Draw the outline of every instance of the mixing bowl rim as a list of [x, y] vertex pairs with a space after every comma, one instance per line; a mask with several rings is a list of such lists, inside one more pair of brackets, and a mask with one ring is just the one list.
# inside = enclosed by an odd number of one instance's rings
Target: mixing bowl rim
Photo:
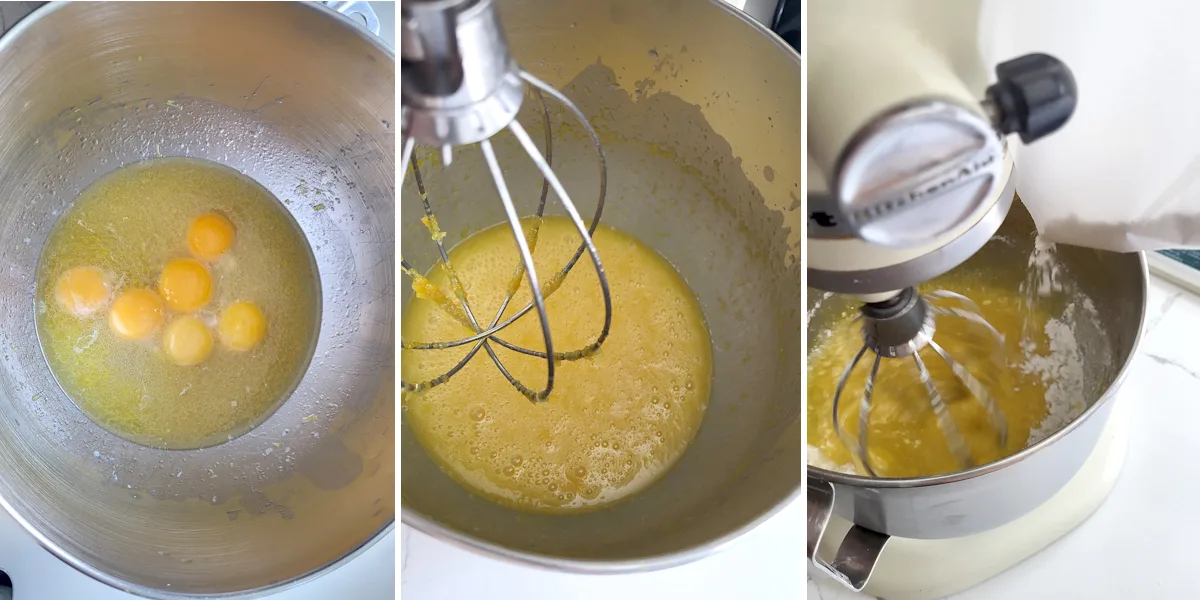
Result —
[[[279, 592], [306, 583], [330, 572], [354, 559], [381, 540], [395, 529], [394, 515], [370, 537], [340, 557], [292, 578], [257, 588], [234, 593], [198, 594], [175, 593], [129, 582], [119, 577], [109, 574], [72, 554], [53, 542], [36, 527], [21, 515], [5, 496], [0, 493], [0, 507], [43, 547], [53, 555], [79, 572], [102, 584], [143, 597], [170, 600], [232, 597], [247, 600]], [[339, 21], [353, 34], [366, 41], [385, 54], [392, 62], [394, 71], [395, 51], [377, 36], [365, 30], [351, 18], [320, 2], [300, 2], [303, 7], [330, 15]], [[15, 43], [18, 38], [46, 16], [71, 4], [67, 1], [55, 0], [37, 8], [0, 36], [0, 54]]]
[[1141, 306], [1137, 330], [1127, 358], [1116, 376], [1099, 398], [1080, 415], [1046, 438], [1011, 455], [996, 461], [968, 469], [940, 475], [922, 477], [885, 479], [836, 472], [805, 464], [808, 477], [834, 484], [877, 489], [918, 488], [961, 482], [992, 473], [1022, 461], [1033, 454], [1058, 442], [1095, 414], [1115, 393], [1125, 380], [1140, 346], [1145, 332], [1150, 278], [1147, 259], [1144, 252], [1137, 252], [1141, 285]]
[[[323, 12], [339, 21], [353, 33], [387, 55], [395, 63], [395, 50], [378, 36], [366, 30], [353, 19], [320, 1], [305, 1], [296, 3], [309, 9]], [[28, 29], [32, 27], [33, 23], [56, 11], [75, 3], [69, 0], [52, 0], [35, 9], [9, 29], [0, 35], [0, 51], [4, 50], [10, 45], [15, 44], [11, 40], [16, 38]]]
[[394, 530], [395, 518], [391, 519], [372, 536], [340, 557], [321, 566], [286, 580], [239, 592], [204, 594], [175, 593], [143, 585], [133, 584], [121, 578], [110, 575], [59, 547], [19, 514], [4, 497], [0, 494], [0, 506], [47, 551], [82, 574], [104, 585], [141, 597], [156, 600], [205, 600], [221, 598], [236, 598], [240, 600], [250, 600], [272, 594], [276, 594], [314, 580], [346, 564], [368, 550]]
[[648, 556], [626, 559], [592, 559], [570, 558], [509, 548], [447, 527], [401, 504], [401, 523], [439, 541], [491, 558], [498, 558], [514, 564], [544, 568], [562, 572], [581, 574], [617, 575], [648, 572], [677, 567], [714, 555], [740, 540], [743, 536], [764, 523], [800, 498], [805, 488], [798, 483], [795, 489], [788, 495], [743, 525], [720, 536], [680, 549]]
[[803, 62], [799, 51], [787, 44], [778, 34], [762, 23], [745, 12], [730, 5], [727, 0], [709, 0], [709, 3], [730, 14], [751, 28], [766, 36], [770, 42], [790, 56], [797, 67], [801, 67]]
[[[579, 574], [624, 574], [655, 571], [683, 565], [712, 555], [724, 549], [783, 510], [801, 497], [806, 487], [799, 480], [792, 492], [743, 525], [722, 535], [688, 547], [665, 553], [631, 559], [574, 559], [512, 549], [447, 527], [405, 506], [401, 497], [401, 522], [430, 537], [476, 553], [522, 565], [539, 567]], [[744, 12], [731, 6], [725, 0], [709, 0], [709, 4], [716, 6], [764, 36], [769, 42], [792, 58], [796, 67], [802, 67], [802, 55], [768, 27]]]

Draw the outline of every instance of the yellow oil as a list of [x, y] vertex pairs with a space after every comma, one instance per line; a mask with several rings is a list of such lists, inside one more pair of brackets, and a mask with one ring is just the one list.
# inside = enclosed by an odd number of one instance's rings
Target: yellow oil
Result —
[[[169, 157], [126, 165], [89, 186], [56, 223], [41, 254], [37, 281], [38, 333], [48, 364], [64, 391], [90, 418], [116, 435], [152, 447], [187, 449], [222, 443], [261, 424], [296, 386], [312, 354], [319, 322], [320, 288], [314, 261], [301, 231], [282, 206], [261, 186], [231, 169], [205, 161]], [[162, 331], [144, 341], [121, 339], [109, 328], [107, 309], [82, 318], [62, 309], [55, 301], [54, 286], [60, 274], [76, 266], [98, 267], [112, 276], [114, 295], [133, 288], [155, 289], [162, 267], [171, 259], [188, 257], [187, 227], [194, 218], [211, 211], [227, 215], [237, 228], [234, 246], [209, 265], [213, 279], [212, 300], [194, 314], [217, 336], [217, 318], [223, 308], [237, 301], [251, 301], [261, 308], [268, 321], [266, 338], [250, 351], [240, 352], [216, 344], [210, 356], [198, 365], [180, 366], [171, 361], [163, 348]], [[180, 316], [167, 309], [164, 321]]]
[[[919, 352], [976, 464], [985, 464], [1024, 449], [1030, 433], [1048, 414], [1042, 376], [1021, 370], [1022, 332], [1028, 317], [1034, 332], [1043, 330], [1049, 317], [1045, 312], [1025, 305], [1021, 292], [992, 285], [978, 274], [951, 273], [928, 284], [923, 291], [944, 289], [963, 294], [979, 305], [982, 316], [1006, 338], [1003, 347], [990, 341], [980, 326], [955, 317], [938, 316], [935, 341], [979, 379], [997, 402], [1007, 422], [1007, 442], [1002, 446], [982, 404], [973, 398], [937, 354], [928, 347]], [[871, 464], [878, 476], [896, 478], [931, 476], [953, 472], [962, 469], [935, 417], [913, 359], [883, 359], [881, 363], [871, 399], [868, 445]], [[809, 355], [807, 421], [808, 444], [818, 449], [825, 459], [837, 465], [853, 465], [860, 475], [867, 473], [833, 429], [832, 403], [840, 376], [862, 345], [859, 323], [852, 322], [854, 313], [849, 311], [837, 320]], [[848, 381], [840, 405], [838, 419], [852, 443], [857, 443], [860, 408], [866, 380], [875, 356], [868, 350]], [[1046, 341], [1041, 339], [1034, 351], [1044, 353]]]
[[[709, 396], [712, 362], [710, 337], [699, 305], [687, 284], [666, 260], [633, 237], [602, 225], [594, 237], [612, 288], [613, 320], [610, 337], [596, 354], [557, 364], [555, 386], [547, 402], [533, 403], [507, 382], [482, 350], [449, 382], [403, 396], [406, 420], [427, 451], [450, 475], [471, 490], [504, 505], [529, 512], [569, 513], [591, 510], [628, 498], [661, 477], [682, 455], [700, 427]], [[511, 230], [503, 224], [480, 232], [459, 243], [449, 255], [477, 319], [489, 323], [506, 295], [519, 259]], [[556, 353], [589, 347], [602, 328], [604, 308], [597, 277], [586, 254], [546, 302]], [[417, 296], [403, 311], [402, 334], [406, 343], [455, 340], [473, 333], [435, 301]], [[581, 239], [566, 218], [546, 218], [541, 224], [533, 257], [542, 283], [549, 281], [574, 253]], [[440, 350], [403, 350], [402, 371], [405, 382], [420, 383], [441, 375], [460, 360], [471, 346]], [[546, 362], [492, 344], [512, 374], [535, 391], [545, 386]], [[502, 339], [532, 350], [545, 350], [536, 310], [499, 333]], [[530, 301], [528, 283], [523, 282], [505, 315], [511, 315]], [[428, 275], [429, 283], [450, 290], [446, 270], [436, 265]]]

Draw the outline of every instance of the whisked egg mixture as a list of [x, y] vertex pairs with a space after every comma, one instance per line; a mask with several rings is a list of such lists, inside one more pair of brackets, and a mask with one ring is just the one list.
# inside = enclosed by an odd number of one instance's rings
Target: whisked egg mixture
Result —
[[314, 259], [298, 226], [266, 189], [233, 170], [207, 161], [168, 157], [131, 164], [110, 173], [86, 189], [53, 227], [39, 261], [36, 295], [39, 338], [50, 369], [67, 395], [95, 422], [119, 436], [144, 445], [172, 449], [200, 448], [229, 440], [261, 423], [294, 390], [310, 359], [319, 324], [320, 289]]
[[[707, 405], [712, 369], [711, 343], [700, 305], [684, 280], [665, 259], [633, 237], [602, 225], [593, 236], [611, 285], [614, 316], [610, 337], [597, 352], [578, 360], [558, 362], [554, 390], [546, 402], [533, 404], [502, 376], [483, 350], [446, 383], [402, 396], [406, 420], [430, 455], [455, 479], [474, 492], [511, 508], [534, 512], [566, 513], [593, 510], [632, 496], [663, 476], [684, 452], [698, 430]], [[450, 252], [451, 265], [463, 284], [472, 309], [479, 321], [490, 322], [510, 286], [519, 260], [510, 227], [500, 224], [467, 238]], [[546, 302], [556, 353], [588, 348], [602, 328], [604, 308], [597, 277], [586, 253]], [[419, 273], [414, 279], [417, 294], [404, 310], [402, 326], [405, 343], [455, 340], [472, 334], [452, 308], [429, 298], [454, 297], [445, 268], [434, 266], [423, 283]], [[553, 276], [579, 247], [580, 239], [569, 219], [555, 217], [542, 220], [536, 236], [535, 262], [543, 287], [555, 285]], [[444, 350], [403, 350], [402, 377], [408, 383], [425, 382], [445, 373], [470, 350], [470, 345]], [[545, 385], [546, 362], [491, 344], [513, 376], [537, 391]], [[504, 340], [532, 350], [545, 350], [536, 310], [497, 334]], [[527, 282], [523, 279], [506, 317], [531, 301]], [[532, 239], [533, 221], [525, 221], [527, 239]]]
[[[982, 274], [953, 272], [929, 283], [923, 291], [944, 289], [963, 294], [979, 305], [981, 315], [1006, 338], [1003, 347], [988, 341], [980, 327], [957, 317], [938, 316], [935, 340], [984, 384], [999, 406], [1007, 422], [1007, 441], [1002, 447], [984, 409], [933, 350], [925, 347], [920, 353], [977, 465], [1012, 455], [1085, 410], [1081, 389], [1082, 359], [1069, 331], [1037, 306], [1030, 306], [1020, 291], [992, 286]], [[913, 359], [882, 359], [871, 400], [868, 448], [873, 467], [879, 477], [900, 478], [939, 475], [961, 469], [935, 416]], [[807, 422], [809, 465], [866, 475], [866, 471], [836, 433], [832, 423], [833, 399], [842, 373], [862, 345], [859, 323], [852, 320], [858, 310], [852, 307], [832, 323], [809, 356]], [[856, 444], [864, 385], [875, 355], [868, 350], [848, 381], [837, 414], [845, 434]]]

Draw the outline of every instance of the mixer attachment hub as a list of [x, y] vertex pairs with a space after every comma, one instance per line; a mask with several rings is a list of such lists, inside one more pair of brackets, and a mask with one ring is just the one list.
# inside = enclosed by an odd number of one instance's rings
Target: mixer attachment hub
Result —
[[[508, 45], [492, 0], [416, 0], [404, 4], [402, 11], [401, 77], [402, 117], [410, 135], [441, 148], [482, 142], [504, 129], [515, 119], [522, 105], [524, 90], [520, 69], [508, 54]], [[444, 150], [442, 155], [448, 159], [451, 152]]]
[[935, 325], [932, 313], [927, 304], [913, 288], [909, 287], [888, 300], [864, 304], [860, 310], [863, 323], [862, 333], [865, 345], [877, 354], [890, 358], [907, 357], [925, 347], [932, 338]]

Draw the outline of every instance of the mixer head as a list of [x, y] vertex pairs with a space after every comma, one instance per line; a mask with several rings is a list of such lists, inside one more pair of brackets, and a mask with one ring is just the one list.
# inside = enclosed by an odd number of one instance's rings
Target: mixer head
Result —
[[1069, 119], [1076, 104], [1076, 88], [1070, 72], [1057, 58], [1033, 53], [996, 66], [997, 82], [989, 87], [982, 102], [946, 96], [890, 97], [886, 90], [876, 92], [881, 111], [850, 115], [822, 114], [810, 117], [808, 284], [823, 290], [862, 296], [866, 301], [877, 301], [949, 271], [980, 249], [1000, 226], [1014, 198], [1013, 161], [1004, 135], [1015, 133], [1027, 144], [1054, 132]]
[[[508, 45], [493, 0], [407, 0], [401, 3], [402, 170], [410, 166], [425, 215], [422, 220], [436, 244], [453, 292], [447, 296], [402, 258], [401, 269], [409, 276], [418, 297], [437, 302], [440, 308], [476, 333], [458, 340], [438, 342], [401, 342], [404, 349], [434, 350], [474, 344], [466, 356], [445, 374], [421, 383], [401, 382], [405, 391], [417, 391], [445, 383], [483, 348], [508, 382], [533, 402], [545, 401], [553, 391], [556, 361], [581, 359], [596, 352], [609, 334], [613, 307], [607, 278], [592, 237], [602, 213], [606, 190], [606, 164], [598, 135], [581, 110], [559, 91], [519, 68], [508, 52]], [[494, 317], [484, 325], [473, 313], [464, 287], [453, 268], [414, 153], [418, 142], [439, 150], [444, 165], [451, 165], [455, 146], [479, 145], [521, 256], [505, 297]], [[555, 353], [545, 303], [586, 250], [598, 276], [605, 307], [604, 325], [593, 342], [580, 349]], [[586, 225], [552, 167], [552, 128], [543, 95], [559, 101], [587, 131], [596, 150], [600, 176], [598, 205], [590, 224]], [[506, 129], [514, 136], [543, 177], [542, 192], [531, 231], [525, 232], [490, 139]], [[554, 275], [542, 283], [531, 258], [549, 189], [554, 191], [583, 241], [571, 259]], [[492, 348], [492, 343], [547, 361], [546, 384], [538, 391], [513, 377]], [[515, 346], [496, 334], [535, 309], [541, 322], [544, 352]], [[544, 155], [516, 118], [525, 97], [527, 83], [540, 106], [546, 135]], [[524, 277], [530, 289], [533, 301], [504, 321], [500, 321]]]

